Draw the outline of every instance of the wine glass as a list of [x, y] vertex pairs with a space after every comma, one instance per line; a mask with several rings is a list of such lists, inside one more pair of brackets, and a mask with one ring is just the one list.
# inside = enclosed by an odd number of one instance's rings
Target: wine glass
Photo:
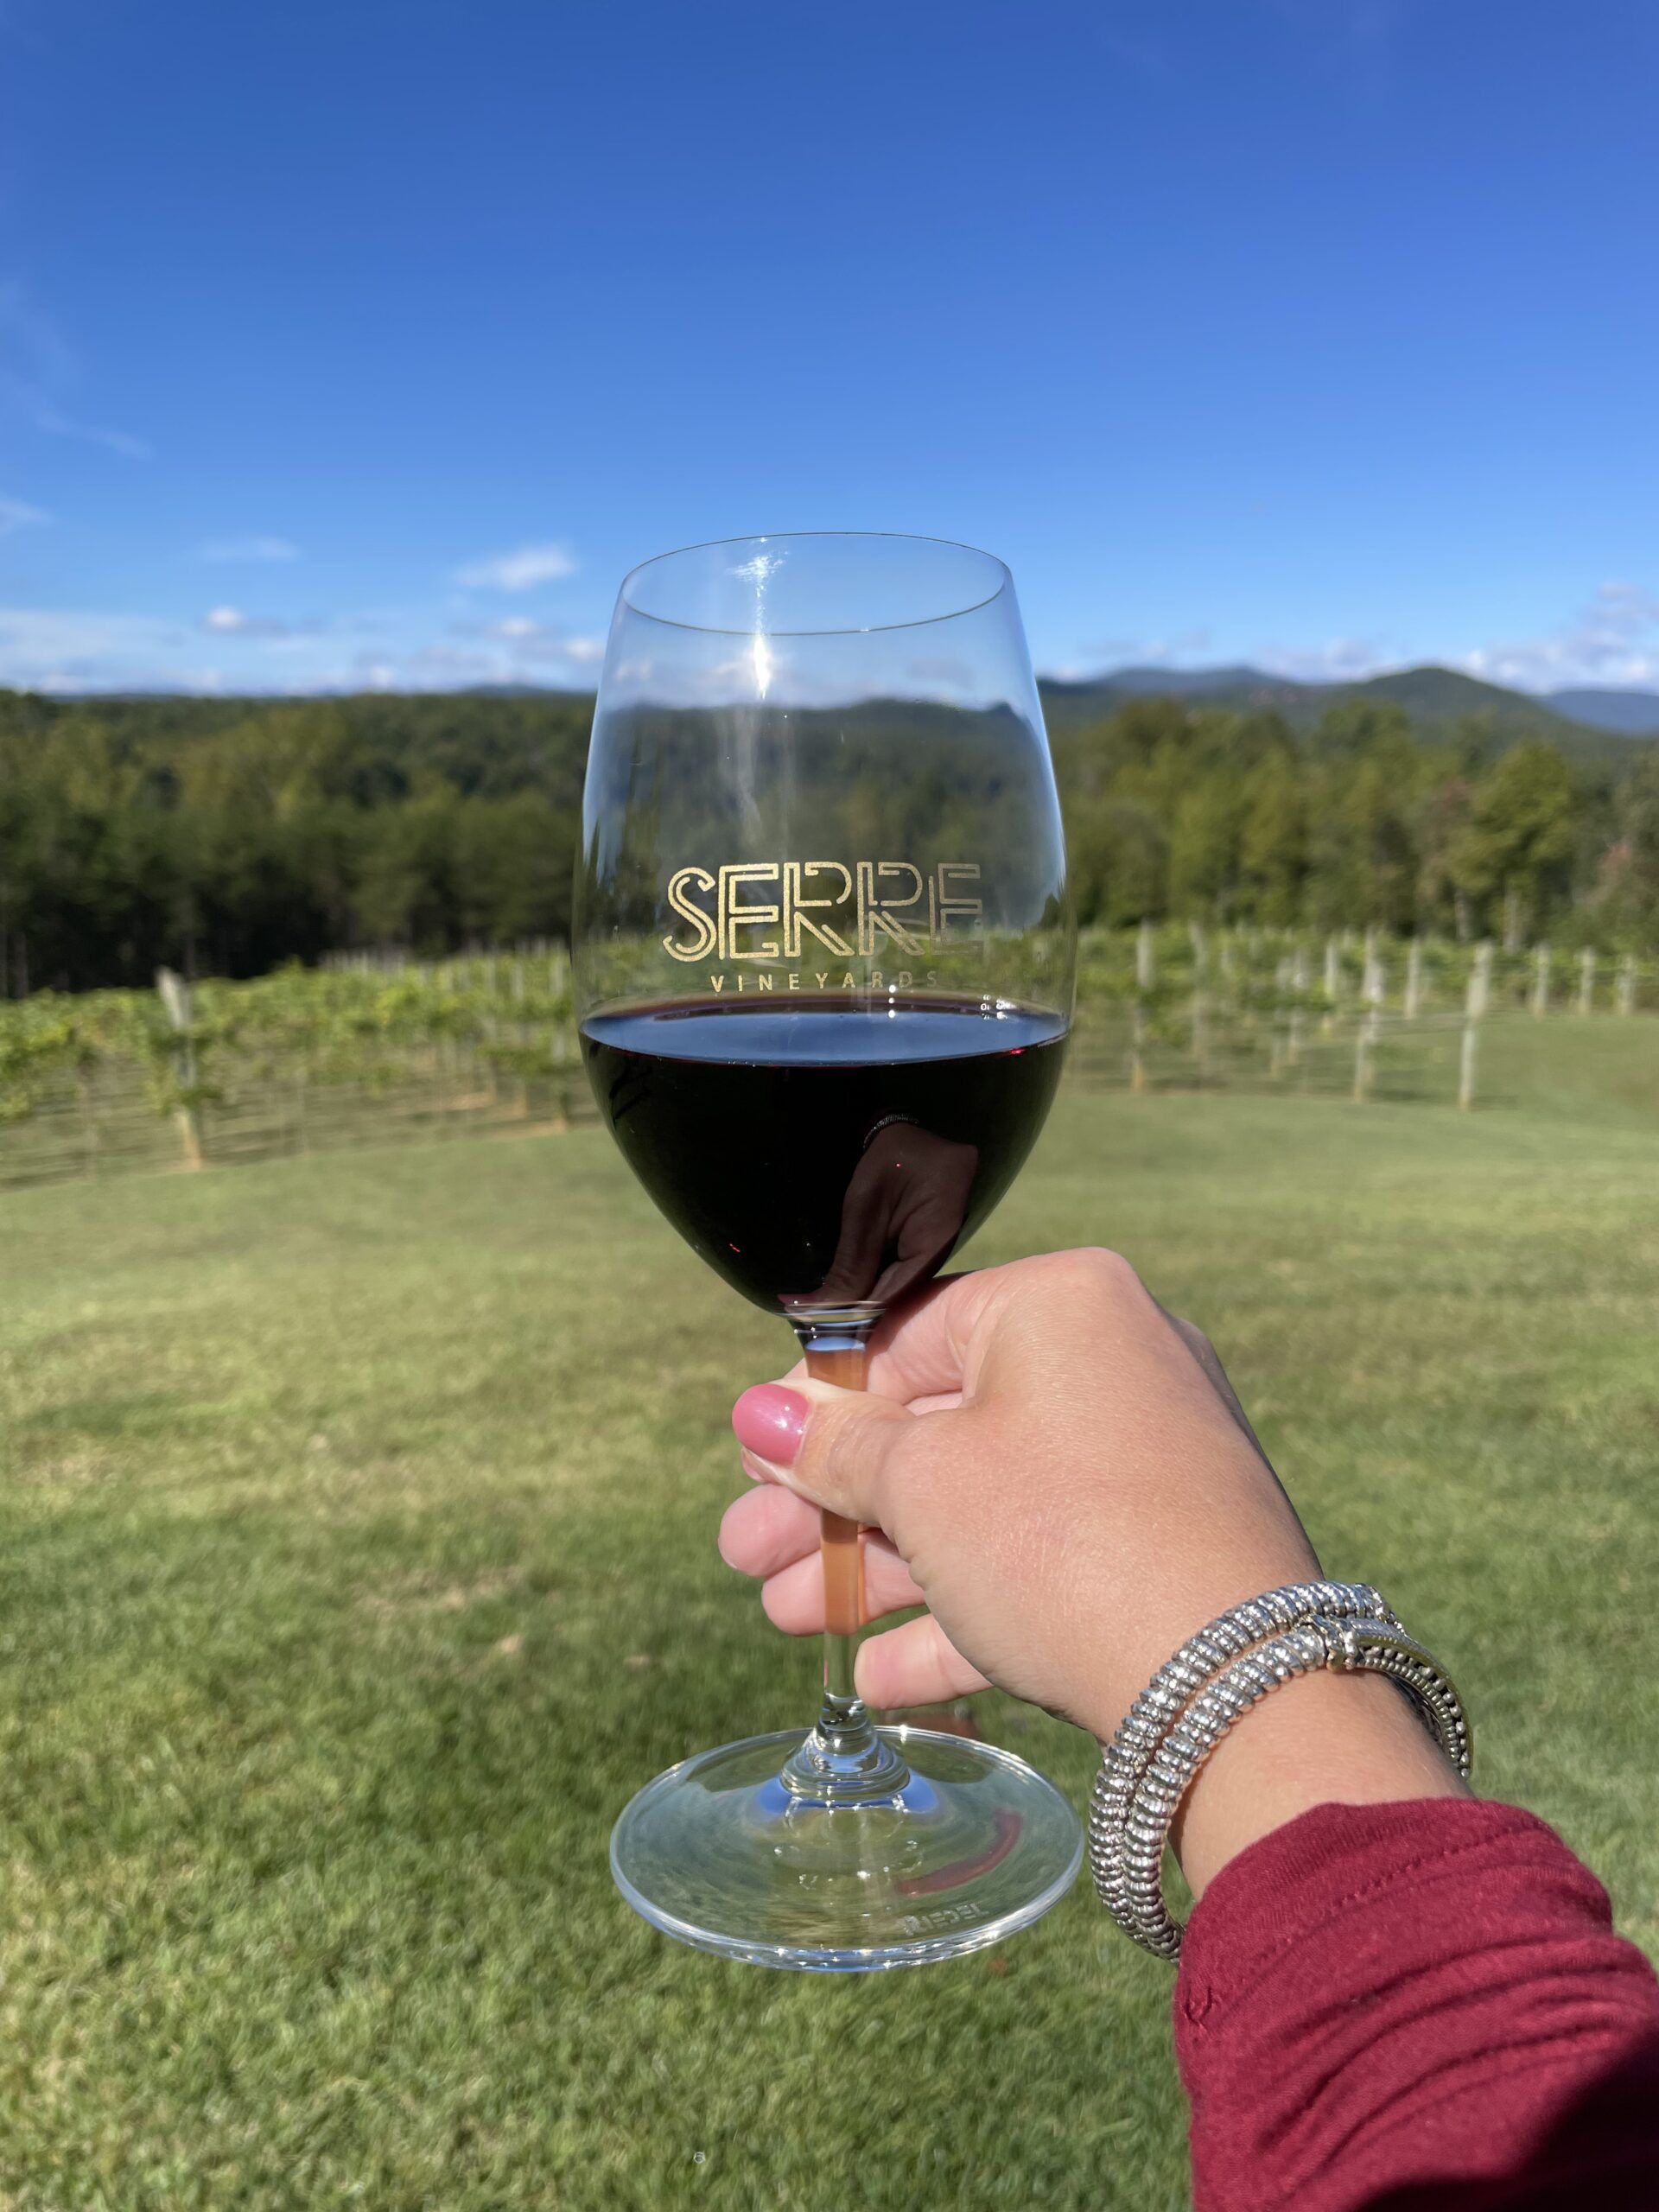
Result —
[[[986, 1217], [1027, 1154], [1056, 1090], [1071, 1011], [1075, 936], [1052, 768], [1011, 577], [1001, 561], [957, 543], [887, 534], [807, 533], [729, 540], [658, 556], [624, 579], [608, 639], [588, 766], [573, 936], [582, 1052], [599, 1106], [625, 1156], [666, 1217], [725, 1281], [795, 1329], [812, 1375], [861, 1388], [868, 1338], [886, 1310], [922, 1286]], [[782, 1967], [848, 1971], [927, 1962], [996, 1942], [1052, 1906], [1077, 1872], [1083, 1834], [1071, 1803], [1028, 1765], [998, 1748], [911, 1726], [876, 1727], [853, 1687], [853, 1643], [862, 1617], [862, 1543], [857, 1525], [823, 1514], [826, 1627], [822, 1703], [813, 1728], [753, 1738], [690, 1758], [650, 1783], [623, 1811], [612, 1837], [612, 1869], [626, 1901], [661, 1930], [721, 1955]]]

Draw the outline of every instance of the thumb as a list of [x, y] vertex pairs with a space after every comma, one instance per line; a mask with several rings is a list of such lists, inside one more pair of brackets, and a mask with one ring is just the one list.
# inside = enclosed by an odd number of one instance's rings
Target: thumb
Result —
[[918, 1418], [893, 1399], [804, 1378], [788, 1384], [767, 1383], [746, 1390], [733, 1409], [733, 1429], [759, 1473], [848, 1518], [885, 1527], [896, 1465], [918, 1429]]

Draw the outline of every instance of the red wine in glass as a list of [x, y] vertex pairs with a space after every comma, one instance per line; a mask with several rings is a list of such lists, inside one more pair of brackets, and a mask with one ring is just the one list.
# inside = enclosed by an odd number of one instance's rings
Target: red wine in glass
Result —
[[892, 1303], [916, 1288], [949, 1259], [1006, 1190], [1042, 1127], [1058, 1079], [1066, 1028], [1058, 1015], [1020, 1006], [912, 996], [865, 1003], [820, 995], [741, 1001], [677, 1001], [589, 1016], [581, 1039], [596, 1101], [626, 1158], [665, 1216], [709, 1265], [758, 1305], [798, 1316], [813, 1304]]

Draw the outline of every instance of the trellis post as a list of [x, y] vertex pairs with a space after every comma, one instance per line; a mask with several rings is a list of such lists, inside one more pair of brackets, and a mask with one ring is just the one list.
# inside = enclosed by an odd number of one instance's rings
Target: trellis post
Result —
[[1136, 988], [1142, 992], [1149, 992], [1155, 988], [1156, 976], [1155, 945], [1154, 930], [1150, 920], [1143, 918], [1140, 924], [1136, 939], [1135, 973]]
[[186, 1166], [199, 1171], [205, 1164], [200, 1122], [193, 1101], [197, 1070], [194, 1042], [194, 1007], [192, 988], [175, 972], [163, 966], [156, 974], [156, 991], [175, 1037], [173, 1058], [175, 1082], [184, 1096], [174, 1113]]
[[1460, 1111], [1471, 1111], [1475, 1104], [1478, 1063], [1479, 1026], [1487, 1007], [1493, 948], [1490, 941], [1484, 941], [1477, 949], [1470, 973], [1465, 997], [1465, 1017], [1461, 1044], [1458, 1104]]
[[1543, 1019], [1548, 1013], [1550, 987], [1551, 949], [1548, 943], [1540, 942], [1535, 949], [1533, 982], [1529, 1009], [1535, 1019]]

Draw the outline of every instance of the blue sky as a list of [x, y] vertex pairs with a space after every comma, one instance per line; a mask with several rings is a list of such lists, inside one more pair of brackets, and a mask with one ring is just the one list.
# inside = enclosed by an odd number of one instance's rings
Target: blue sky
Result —
[[0, 35], [0, 678], [68, 689], [140, 683], [226, 689], [589, 681], [621, 572], [667, 546], [767, 528], [910, 529], [988, 546], [1013, 564], [1039, 667], [1082, 673], [1125, 660], [1250, 660], [1312, 676], [1433, 658], [1522, 684], [1659, 683], [1659, 293], [1654, 279], [1659, 13], [1648, 0], [949, 0], [837, 1], [621, 0], [4, 0]]

